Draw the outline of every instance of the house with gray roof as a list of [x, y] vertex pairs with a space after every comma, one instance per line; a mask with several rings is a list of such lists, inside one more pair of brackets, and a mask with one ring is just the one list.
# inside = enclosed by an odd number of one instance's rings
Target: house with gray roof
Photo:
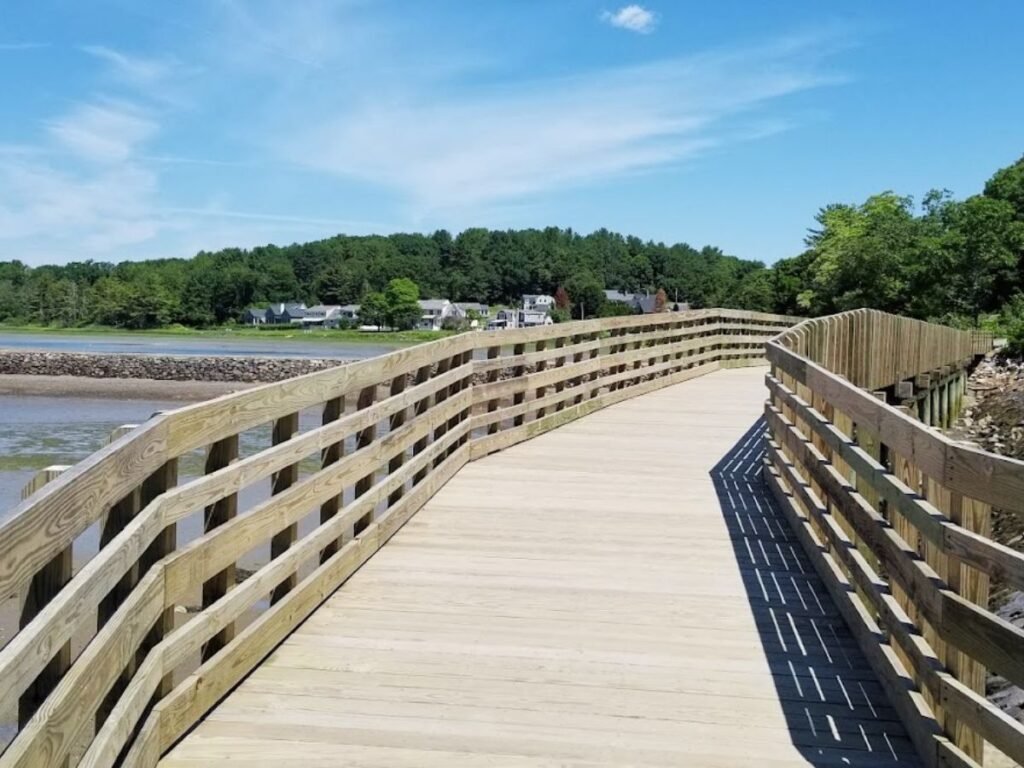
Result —
[[421, 317], [416, 327], [420, 330], [441, 330], [445, 319], [449, 317], [458, 317], [459, 313], [455, 305], [447, 299], [423, 299], [418, 301], [421, 311]]
[[553, 296], [541, 294], [526, 294], [522, 296], [522, 309], [529, 311], [541, 311], [548, 312], [552, 310], [556, 304]]
[[308, 307], [303, 310], [304, 314], [300, 321], [304, 327], [333, 327], [337, 325], [341, 309], [340, 305], [324, 305], [321, 304]]
[[305, 315], [306, 307], [305, 303], [295, 302], [279, 303], [271, 304], [266, 311], [266, 324], [283, 324], [300, 323]]

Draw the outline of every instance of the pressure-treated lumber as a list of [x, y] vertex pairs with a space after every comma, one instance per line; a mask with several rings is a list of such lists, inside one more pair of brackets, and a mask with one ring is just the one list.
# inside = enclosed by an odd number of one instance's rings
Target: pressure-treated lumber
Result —
[[[807, 562], [760, 489], [760, 433], [748, 433], [763, 399], [762, 370], [725, 370], [623, 401], [463, 468], [427, 505], [163, 758], [164, 766], [214, 764], [227, 757], [252, 765], [553, 765], [804, 766], [817, 760], [830, 765], [918, 765], [906, 732]], [[828, 659], [814, 628], [828, 638]]]
[[[0, 651], [0, 697], [5, 703], [30, 693], [39, 711], [28, 720], [28, 709], [1, 763], [56, 765], [81, 757], [84, 765], [111, 765], [122, 754], [149, 764], [214, 703], [212, 680], [236, 681], [260, 661], [262, 650], [288, 633], [468, 460], [536, 436], [595, 410], [728, 366], [748, 364], [762, 358], [762, 342], [793, 322], [787, 318], [724, 309], [642, 317], [615, 318], [494, 334], [468, 334], [163, 413], [117, 436], [112, 443], [21, 505], [0, 528], [0, 594], [25, 593], [30, 582], [46, 578], [51, 586], [40, 592], [16, 635]], [[96, 520], [104, 520], [100, 551], [79, 568], [50, 580], [46, 572]], [[203, 474], [177, 485], [177, 462], [195, 451], [204, 453]], [[88, 641], [85, 652], [49, 670], [54, 650], [74, 637]], [[177, 526], [192, 515], [202, 515], [202, 533], [177, 551]], [[243, 575], [237, 563], [263, 549], [272, 560]], [[477, 370], [478, 351], [498, 348], [490, 369]], [[495, 420], [474, 405], [494, 402]], [[264, 441], [258, 450], [243, 449], [243, 439]], [[250, 499], [265, 482], [271, 495]], [[317, 424], [304, 422], [315, 408]]]
[[[983, 350], [969, 333], [864, 309], [801, 323], [767, 343], [769, 401], [765, 408], [771, 464], [765, 478], [783, 504], [795, 505], [793, 514], [804, 520], [812, 536], [830, 551], [840, 579], [848, 579], [869, 611], [861, 623], [870, 629], [876, 620], [888, 637], [861, 632], [862, 645], [891, 645], [930, 713], [934, 739], [914, 737], [927, 765], [980, 764], [987, 741], [1015, 759], [1024, 761], [1024, 729], [985, 700], [986, 669], [993, 669], [1013, 681], [1024, 683], [1024, 632], [988, 611], [988, 579], [998, 577], [1011, 585], [1024, 586], [1024, 555], [991, 539], [990, 504], [1024, 514], [1024, 463], [958, 443], [930, 427], [947, 427], [956, 416], [967, 365]], [[895, 408], [886, 401], [917, 399], [920, 408]], [[909, 392], [911, 378], [920, 391]]]

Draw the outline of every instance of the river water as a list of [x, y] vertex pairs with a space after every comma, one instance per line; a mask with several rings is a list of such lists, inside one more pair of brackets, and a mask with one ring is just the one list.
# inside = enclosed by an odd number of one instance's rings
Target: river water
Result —
[[[125, 423], [140, 423], [156, 412], [182, 407], [183, 403], [142, 400], [122, 400], [22, 395], [0, 395], [0, 521], [18, 503], [22, 487], [41, 469], [54, 464], [73, 464], [105, 445], [112, 430]], [[320, 358], [361, 359], [376, 356], [392, 351], [395, 347], [381, 344], [339, 343], [317, 340], [283, 339], [210, 339], [182, 337], [136, 336], [129, 334], [96, 335], [9, 333], [0, 332], [0, 348], [99, 353], [130, 353], [164, 355], [313, 357]], [[242, 440], [260, 440], [263, 436], [246, 434]]]

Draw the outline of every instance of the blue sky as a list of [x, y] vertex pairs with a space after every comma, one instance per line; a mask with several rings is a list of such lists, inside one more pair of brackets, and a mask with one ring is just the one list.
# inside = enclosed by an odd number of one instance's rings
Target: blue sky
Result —
[[1024, 2], [988, 2], [678, 2], [608, 3], [595, 0], [454, 2], [414, 0], [180, 0], [171, 4], [128, 0], [5, 0], [0, 11], [0, 257], [34, 264], [194, 255], [196, 250], [309, 240], [334, 234], [557, 225], [588, 232], [601, 226], [655, 240], [718, 245], [731, 254], [770, 261], [797, 253], [817, 208], [831, 201], [856, 201], [885, 188], [919, 197], [931, 187], [947, 187], [960, 196], [976, 192], [993, 171], [1024, 154], [1024, 59], [1020, 46]]

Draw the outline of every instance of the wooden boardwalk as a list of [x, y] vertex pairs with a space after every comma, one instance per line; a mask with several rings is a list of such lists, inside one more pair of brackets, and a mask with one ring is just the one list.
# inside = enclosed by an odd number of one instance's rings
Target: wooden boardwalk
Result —
[[917, 765], [917, 759], [893, 711], [804, 554], [760, 484], [761, 443], [755, 423], [765, 398], [764, 368], [725, 370], [627, 401], [463, 468], [410, 522], [161, 761], [163, 767], [211, 765], [230, 760], [245, 766], [522, 766], [526, 765], [835, 766]]

